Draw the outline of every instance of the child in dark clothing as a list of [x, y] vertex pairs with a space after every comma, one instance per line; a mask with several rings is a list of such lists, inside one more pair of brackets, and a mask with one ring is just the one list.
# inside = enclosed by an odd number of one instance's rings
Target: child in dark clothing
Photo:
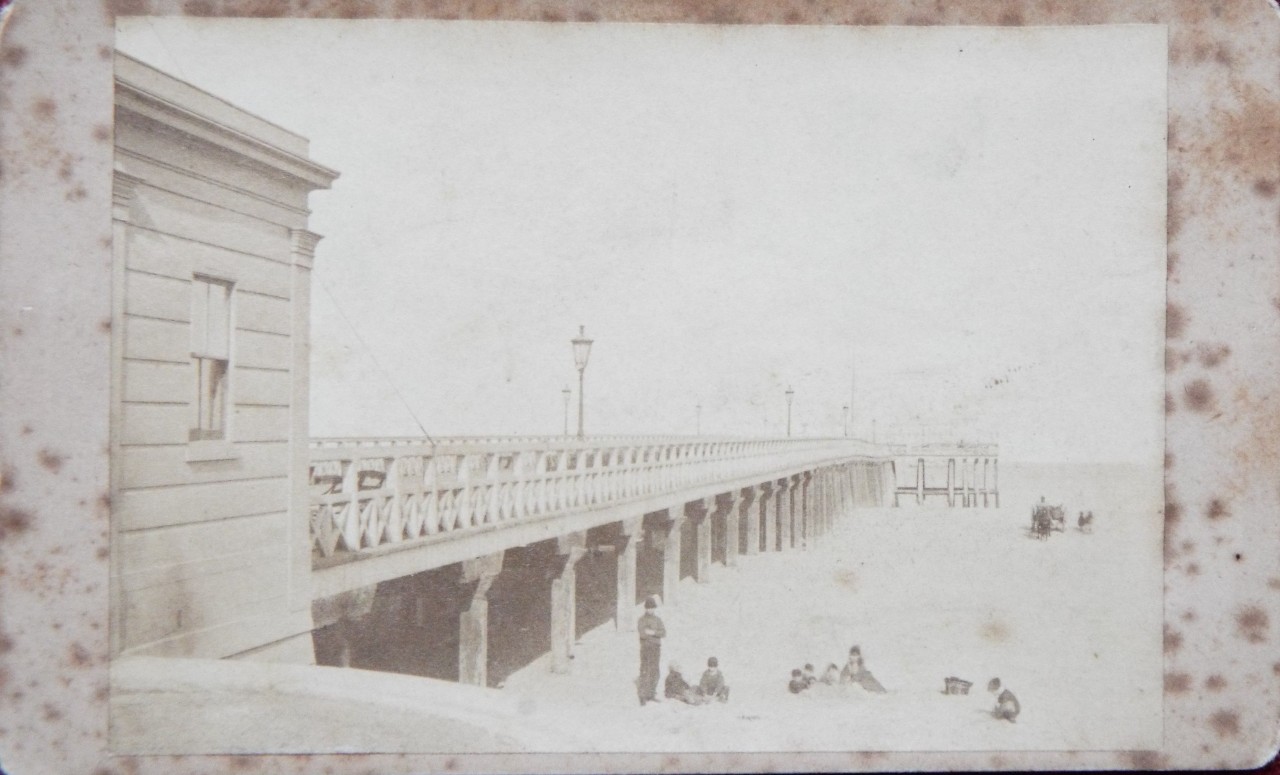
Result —
[[723, 675], [719, 670], [717, 658], [713, 656], [707, 661], [707, 669], [702, 676], [698, 689], [698, 693], [708, 700], [713, 698], [721, 702], [727, 702], [729, 694], [729, 688], [726, 684]]
[[808, 688], [809, 684], [804, 680], [801, 669], [793, 669], [791, 672], [791, 679], [788, 685], [789, 691], [794, 694], [798, 694]]

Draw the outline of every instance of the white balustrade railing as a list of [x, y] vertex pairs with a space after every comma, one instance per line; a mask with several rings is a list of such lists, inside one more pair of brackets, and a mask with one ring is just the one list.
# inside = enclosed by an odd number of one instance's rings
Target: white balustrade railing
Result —
[[605, 506], [676, 491], [703, 484], [758, 475], [765, 482], [771, 474], [845, 457], [880, 456], [874, 444], [848, 439], [723, 439], [630, 436], [579, 438], [558, 437], [317, 439], [311, 443], [311, 532], [313, 549], [321, 558], [486, 526]]

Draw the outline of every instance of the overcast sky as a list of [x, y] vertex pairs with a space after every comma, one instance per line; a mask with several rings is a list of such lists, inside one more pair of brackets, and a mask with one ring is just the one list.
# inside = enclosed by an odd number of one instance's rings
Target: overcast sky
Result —
[[854, 434], [909, 434], [999, 441], [1005, 459], [1157, 462], [1162, 454], [1165, 152], [1165, 32], [1148, 26], [1045, 29], [739, 27], [443, 22], [218, 20], [171, 17], [120, 20], [120, 49], [310, 139], [312, 158], [342, 173], [331, 191], [312, 194], [312, 229], [326, 236], [317, 251], [313, 315], [313, 435], [419, 434], [416, 416], [431, 435], [560, 433], [564, 417], [561, 388], [577, 386], [569, 341], [582, 323], [596, 341], [586, 375], [587, 433], [694, 433], [698, 403], [703, 433], [779, 435], [785, 431], [787, 385], [793, 386], [795, 433], [838, 435], [852, 395]]

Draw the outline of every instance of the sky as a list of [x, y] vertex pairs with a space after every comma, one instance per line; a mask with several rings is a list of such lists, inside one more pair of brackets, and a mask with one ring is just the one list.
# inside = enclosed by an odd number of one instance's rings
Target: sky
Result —
[[311, 158], [342, 173], [331, 190], [311, 194], [311, 230], [320, 233], [312, 298], [312, 435], [560, 434], [566, 419], [562, 388], [574, 389], [568, 423], [576, 426], [577, 380], [570, 343], [581, 324], [595, 342], [585, 374], [586, 433], [784, 436], [790, 386], [793, 434], [828, 437], [845, 433], [864, 438], [996, 441], [1005, 459], [1053, 462], [1133, 462], [1157, 466], [1162, 459], [1165, 242], [1165, 32], [1153, 25], [1052, 28], [857, 28], [160, 18], [124, 18], [118, 20], [119, 49], [310, 139]]

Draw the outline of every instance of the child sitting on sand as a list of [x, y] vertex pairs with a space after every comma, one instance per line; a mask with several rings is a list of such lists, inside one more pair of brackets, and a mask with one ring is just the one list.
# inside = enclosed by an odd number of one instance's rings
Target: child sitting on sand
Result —
[[788, 685], [789, 691], [794, 694], [799, 694], [809, 687], [809, 684], [804, 680], [801, 669], [793, 669], [791, 672], [791, 679]]

